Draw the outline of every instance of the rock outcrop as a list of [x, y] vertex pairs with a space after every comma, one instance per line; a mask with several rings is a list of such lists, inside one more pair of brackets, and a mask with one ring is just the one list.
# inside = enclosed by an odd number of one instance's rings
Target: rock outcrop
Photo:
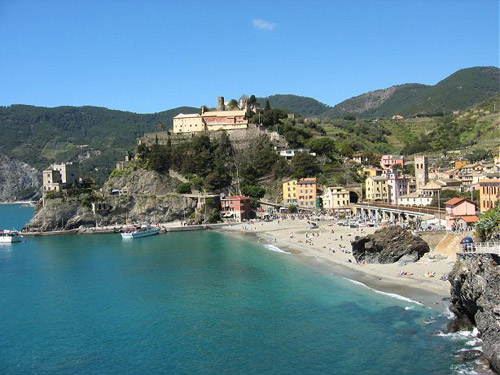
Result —
[[485, 254], [466, 254], [458, 257], [454, 267], [448, 276], [451, 284], [451, 303], [450, 310], [455, 314], [456, 318], [450, 325], [450, 330], [454, 331], [462, 329], [470, 330], [474, 325], [480, 330], [484, 355], [488, 360], [493, 370], [500, 374], [500, 268], [498, 256]]
[[25, 194], [32, 195], [40, 188], [40, 175], [39, 171], [25, 163], [15, 159], [10, 158], [4, 155], [0, 154], [0, 202], [12, 200], [14, 197], [18, 197], [20, 193], [24, 192]]
[[74, 229], [82, 227], [117, 225], [134, 222], [147, 222], [156, 223], [187, 219], [195, 210], [198, 200], [183, 195], [175, 193], [175, 188], [180, 182], [166, 175], [161, 175], [153, 171], [139, 169], [112, 177], [104, 184], [102, 196], [95, 192], [90, 200], [88, 193], [83, 193], [79, 196], [69, 196], [63, 193], [61, 198], [44, 199], [44, 203], [37, 206], [33, 217], [26, 227], [27, 231], [48, 231], [60, 229]]
[[428, 244], [421, 238], [412, 234], [411, 232], [398, 226], [392, 226], [377, 231], [373, 234], [360, 238], [356, 237], [355, 241], [352, 242], [352, 250], [354, 258], [359, 262], [365, 261], [367, 263], [382, 263], [384, 264], [396, 262], [400, 260], [406, 262], [415, 262], [426, 253], [430, 251]]

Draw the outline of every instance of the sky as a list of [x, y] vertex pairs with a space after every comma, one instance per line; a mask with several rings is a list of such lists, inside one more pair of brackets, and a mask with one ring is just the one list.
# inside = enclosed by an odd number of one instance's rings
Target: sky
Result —
[[475, 66], [499, 66], [499, 0], [383, 0], [225, 1], [81, 0], [0, 0], [0, 105], [25, 104], [51, 107], [65, 105], [90, 105], [142, 113], [153, 113], [181, 106], [216, 106], [217, 95], [237, 99], [243, 94], [261, 97], [276, 94], [293, 94], [312, 97], [328, 105], [334, 105], [353, 96], [402, 83], [434, 84], [460, 69]]

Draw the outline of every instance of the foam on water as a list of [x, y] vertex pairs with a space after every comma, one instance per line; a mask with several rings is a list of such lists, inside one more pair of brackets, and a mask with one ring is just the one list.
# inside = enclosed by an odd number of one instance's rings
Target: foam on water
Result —
[[292, 253], [283, 250], [273, 245], [267, 244], [265, 244], [264, 247], [269, 250], [275, 252], [279, 253], [288, 254], [290, 255]]
[[343, 278], [348, 281], [357, 285], [359, 285], [371, 290], [376, 293], [384, 295], [403, 301], [408, 302], [422, 306], [423, 306], [423, 304], [419, 302], [403, 296], [393, 293], [385, 292], [372, 288], [361, 282], [347, 278]]

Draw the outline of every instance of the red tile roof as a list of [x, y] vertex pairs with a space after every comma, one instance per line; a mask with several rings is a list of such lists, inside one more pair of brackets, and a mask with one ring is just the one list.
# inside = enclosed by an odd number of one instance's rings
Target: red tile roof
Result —
[[233, 200], [240, 199], [250, 199], [250, 198], [245, 196], [239, 195], [234, 195], [236, 196], [232, 196], [224, 198], [225, 199], [229, 199]]
[[467, 199], [461, 198], [453, 198], [444, 203], [445, 205], [449, 205], [454, 206], [466, 200]]
[[461, 216], [459, 217], [467, 223], [471, 223], [479, 221], [478, 220], [478, 216], [472, 215], [469, 215], [465, 216]]

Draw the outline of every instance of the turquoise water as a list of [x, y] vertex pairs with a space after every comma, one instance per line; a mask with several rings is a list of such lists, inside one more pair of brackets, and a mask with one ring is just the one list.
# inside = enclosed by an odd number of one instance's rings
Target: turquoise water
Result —
[[[272, 252], [253, 241], [211, 232], [171, 233], [127, 242], [118, 235], [57, 236], [42, 238], [30, 238], [24, 243], [0, 247], [0, 373], [5, 374], [378, 374], [452, 374], [452, 351], [459, 348], [458, 343], [436, 335], [436, 331], [444, 329], [445, 319], [437, 312], [418, 305], [377, 294], [365, 288], [305, 266], [289, 255]], [[19, 212], [18, 220], [22, 221], [23, 209], [0, 206], [0, 224], [5, 225]]]

